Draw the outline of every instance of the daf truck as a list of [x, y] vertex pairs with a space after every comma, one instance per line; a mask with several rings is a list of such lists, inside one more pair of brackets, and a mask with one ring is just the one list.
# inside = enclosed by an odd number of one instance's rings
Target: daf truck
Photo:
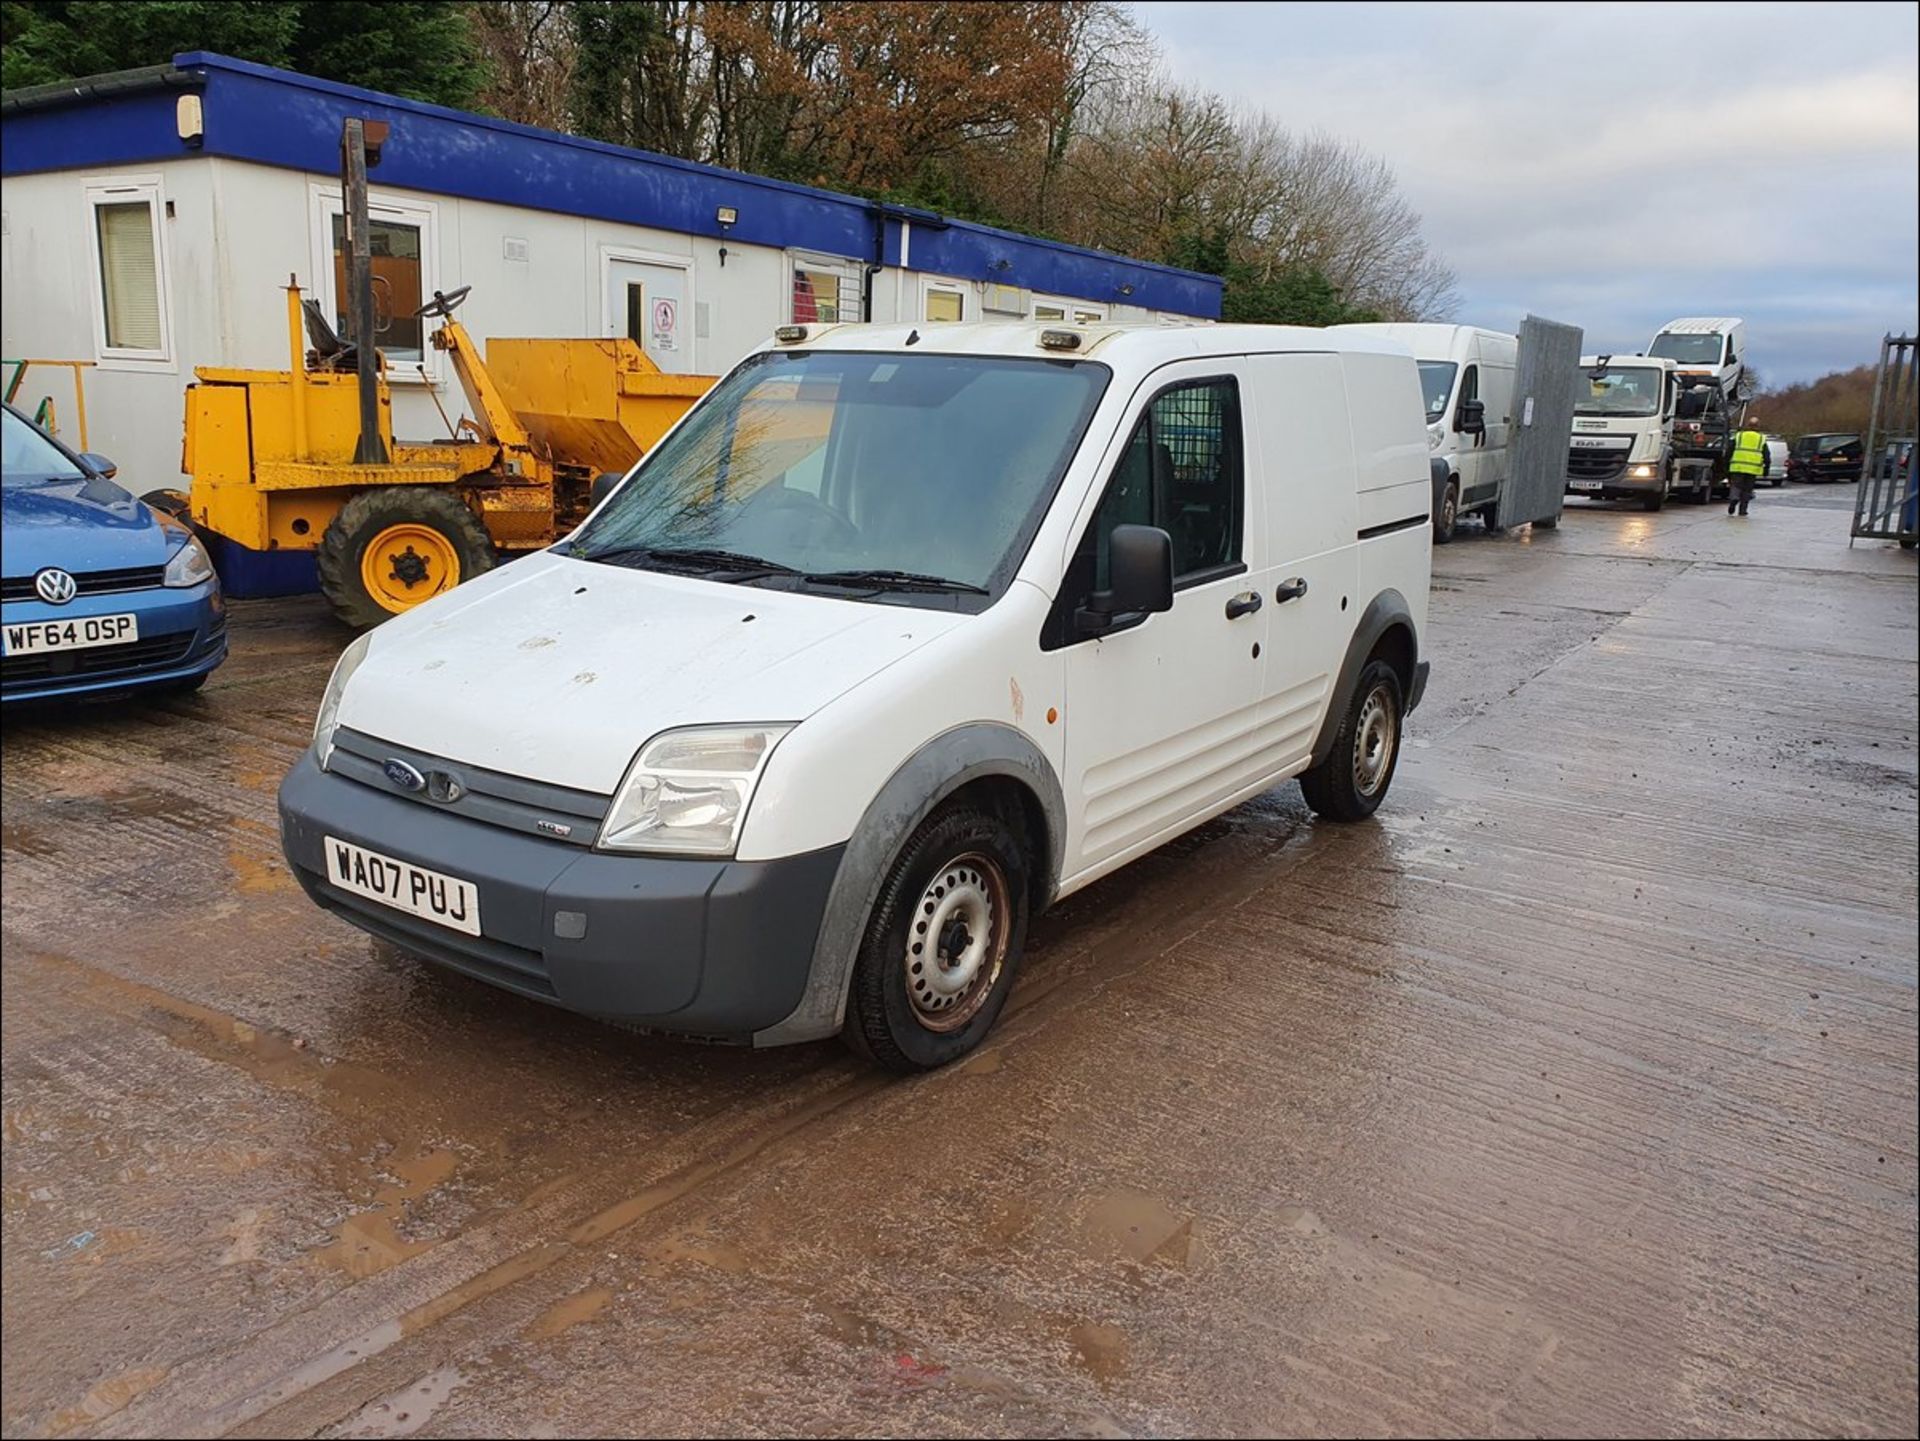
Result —
[[1658, 511], [1672, 494], [1705, 501], [1724, 483], [1729, 417], [1725, 393], [1714, 377], [1685, 371], [1671, 358], [1601, 356], [1582, 357], [1582, 381], [1576, 401], [1568, 461], [1566, 493], [1587, 498], [1637, 501], [1647, 511]]

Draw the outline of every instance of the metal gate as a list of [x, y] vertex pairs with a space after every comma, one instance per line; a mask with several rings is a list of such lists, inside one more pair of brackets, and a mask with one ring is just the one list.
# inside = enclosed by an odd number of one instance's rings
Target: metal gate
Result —
[[1916, 375], [1916, 337], [1888, 335], [1884, 337], [1875, 380], [1871, 413], [1851, 533], [1854, 538], [1892, 539], [1911, 549], [1920, 539], [1920, 483], [1914, 464], [1915, 433], [1920, 431], [1920, 382]]
[[1566, 473], [1583, 338], [1582, 329], [1529, 315], [1520, 326], [1509, 444], [1509, 474], [1490, 520], [1502, 528], [1530, 522], [1557, 523], [1564, 503]]

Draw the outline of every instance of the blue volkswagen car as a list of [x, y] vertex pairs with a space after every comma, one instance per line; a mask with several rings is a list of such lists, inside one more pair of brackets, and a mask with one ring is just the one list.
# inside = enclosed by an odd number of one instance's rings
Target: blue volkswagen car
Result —
[[226, 657], [225, 610], [217, 578], [206, 550], [184, 524], [153, 509], [113, 482], [114, 466], [99, 456], [73, 453], [8, 405], [0, 421], [0, 699], [7, 703], [94, 696], [153, 688], [195, 689]]

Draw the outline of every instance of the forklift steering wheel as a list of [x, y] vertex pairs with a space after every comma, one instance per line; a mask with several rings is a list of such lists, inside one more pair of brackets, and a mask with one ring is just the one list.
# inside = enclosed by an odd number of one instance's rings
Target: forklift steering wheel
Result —
[[435, 291], [434, 298], [414, 312], [414, 318], [447, 317], [464, 301], [472, 287], [468, 285], [446, 293]]

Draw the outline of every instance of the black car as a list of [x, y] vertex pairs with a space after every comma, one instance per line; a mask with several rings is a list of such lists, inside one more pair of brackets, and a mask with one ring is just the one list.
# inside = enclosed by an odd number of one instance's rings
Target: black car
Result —
[[1822, 433], [1801, 436], [1794, 443], [1788, 459], [1787, 479], [1806, 482], [1854, 482], [1860, 480], [1864, 467], [1864, 442], [1858, 433]]
[[1915, 442], [1911, 440], [1889, 441], [1882, 450], [1877, 473], [1881, 479], [1903, 478], [1911, 474], [1913, 450]]

